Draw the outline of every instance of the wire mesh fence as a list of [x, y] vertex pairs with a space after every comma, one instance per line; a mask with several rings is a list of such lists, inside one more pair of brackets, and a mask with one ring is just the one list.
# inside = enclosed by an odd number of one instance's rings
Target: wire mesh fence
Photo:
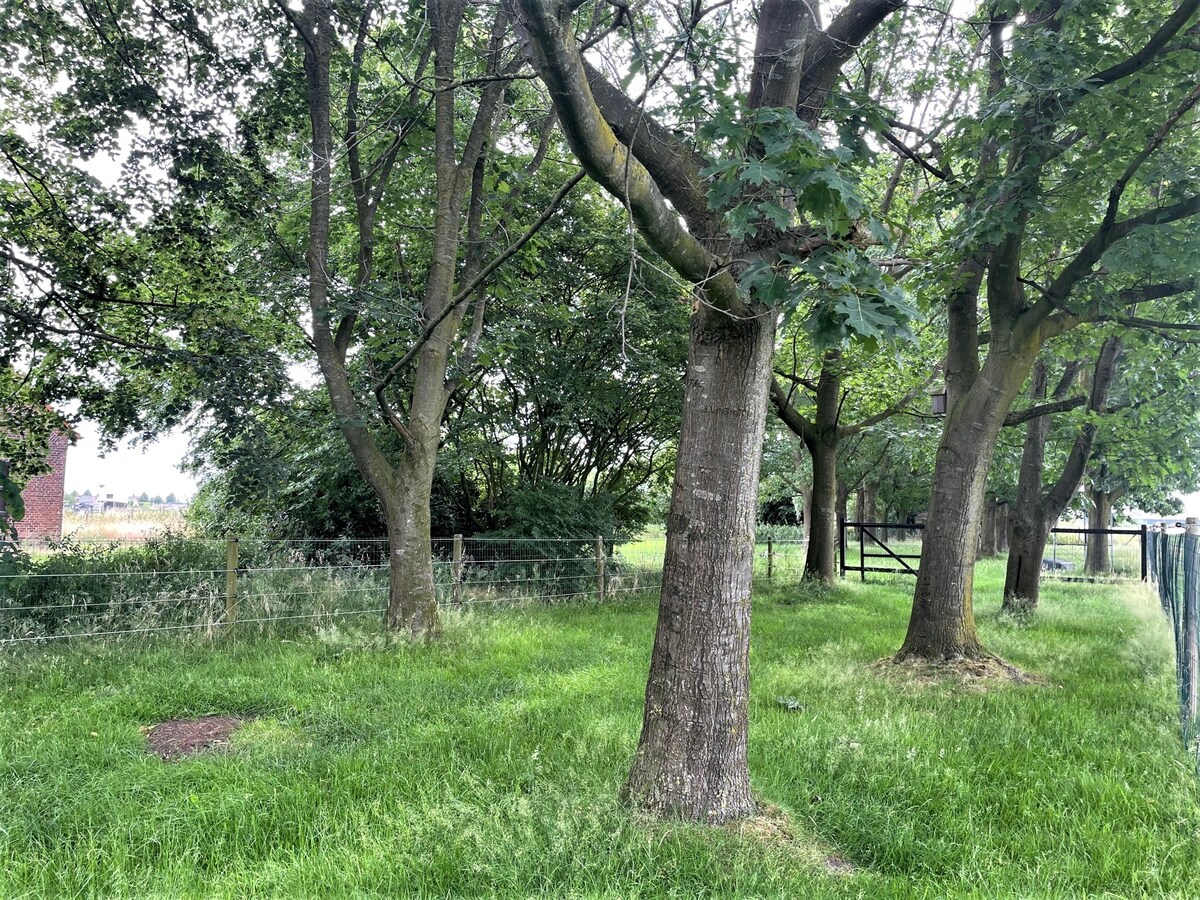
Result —
[[[343, 620], [382, 621], [389, 595], [389, 548], [386, 539], [325, 540], [203, 539], [174, 534], [136, 542], [66, 540], [39, 545], [22, 545], [16, 558], [0, 565], [0, 645], [26, 644], [78, 637], [107, 637], [180, 632], [211, 636], [235, 624], [240, 633], [276, 633], [285, 628], [328, 627]], [[439, 606], [469, 608], [503, 604], [601, 601], [656, 594], [661, 583], [665, 538], [609, 541], [601, 538], [453, 538], [435, 538], [431, 544], [434, 587]], [[803, 570], [805, 542], [773, 540], [755, 546], [754, 577], [799, 580]]]
[[1111, 529], [1055, 528], [1051, 533], [1042, 561], [1043, 578], [1073, 581], [1114, 581], [1145, 578], [1147, 573], [1144, 567], [1145, 553], [1146, 529]]
[[221, 541], [171, 535], [139, 542], [65, 541], [39, 546], [23, 545], [20, 556], [0, 574], [0, 642], [24, 643], [81, 636], [102, 636], [195, 631], [211, 634], [237, 618], [239, 627], [264, 629], [288, 623], [327, 622], [380, 610], [386, 597], [386, 577], [377, 576], [388, 555], [370, 542]]
[[1197, 713], [1200, 672], [1200, 652], [1197, 647], [1200, 630], [1200, 527], [1192, 527], [1186, 531], [1157, 529], [1148, 533], [1147, 556], [1152, 583], [1156, 586], [1163, 609], [1172, 625], [1175, 640], [1177, 679], [1180, 707], [1181, 728], [1185, 742], [1197, 755], [1197, 763], [1200, 767], [1200, 748]]

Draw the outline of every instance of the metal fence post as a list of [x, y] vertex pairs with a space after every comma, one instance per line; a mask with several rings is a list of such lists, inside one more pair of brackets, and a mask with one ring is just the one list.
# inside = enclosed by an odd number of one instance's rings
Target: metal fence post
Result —
[[462, 560], [463, 544], [463, 534], [457, 534], [453, 535], [452, 564], [453, 604], [460, 607], [462, 603], [462, 582], [463, 564]]
[[1148, 581], [1149, 575], [1149, 558], [1148, 535], [1148, 525], [1142, 524], [1140, 529], [1141, 551], [1141, 580], [1144, 582]]
[[839, 516], [838, 523], [838, 548], [840, 559], [840, 575], [844, 580], [847, 571], [846, 556], [846, 535], [845, 537], [846, 523], [844, 517]]
[[605, 600], [605, 549], [603, 537], [598, 535], [595, 540], [596, 590], [600, 601]]
[[239, 557], [239, 539], [233, 535], [226, 539], [226, 574], [225, 597], [225, 624], [230, 625], [237, 621], [237, 573]]
[[1185, 664], [1184, 673], [1184, 707], [1185, 725], [1190, 735], [1197, 712], [1197, 663], [1200, 656], [1200, 629], [1197, 622], [1198, 602], [1200, 598], [1200, 582], [1197, 578], [1197, 564], [1200, 559], [1200, 518], [1188, 517], [1183, 546], [1184, 590], [1183, 595]]
[[767, 572], [766, 574], [768, 579], [772, 578], [773, 574], [773, 561], [774, 557], [773, 550], [773, 542], [771, 538], [768, 538], [767, 543]]
[[859, 566], [860, 570], [860, 578], [861, 582], [865, 583], [866, 569], [865, 543], [864, 530], [860, 522], [858, 528], [859, 548], [860, 562]]

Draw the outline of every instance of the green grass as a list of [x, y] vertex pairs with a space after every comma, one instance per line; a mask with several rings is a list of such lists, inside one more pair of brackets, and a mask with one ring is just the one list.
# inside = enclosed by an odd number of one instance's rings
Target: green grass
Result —
[[[74, 643], [19, 650], [0, 658], [0, 897], [267, 897], [547, 896], [560, 897], [1200, 897], [1200, 810], [1192, 762], [1179, 744], [1170, 637], [1150, 595], [1125, 586], [1047, 585], [1040, 613], [1026, 624], [998, 616], [999, 568], [983, 566], [977, 601], [981, 633], [990, 647], [1051, 684], [975, 690], [954, 684], [920, 686], [881, 675], [871, 664], [901, 642], [911, 582], [857, 585], [808, 594], [776, 585], [756, 598], [752, 657], [751, 770], [757, 794], [790, 813], [795, 845], [695, 826], [654, 824], [627, 813], [615, 799], [635, 744], [654, 616], [650, 603], [477, 612], [453, 620], [441, 645], [410, 646], [362, 633], [336, 632], [289, 641]], [[139, 725], [212, 712], [257, 716], [227, 751], [168, 764], [146, 754]], [[854, 861], [856, 875], [828, 875], [814, 859], [814, 847]]]

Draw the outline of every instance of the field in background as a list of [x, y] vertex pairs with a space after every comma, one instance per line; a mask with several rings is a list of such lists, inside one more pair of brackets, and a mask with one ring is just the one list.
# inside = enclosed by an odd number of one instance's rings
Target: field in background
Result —
[[[654, 823], [629, 815], [615, 799], [636, 742], [655, 615], [654, 602], [448, 609], [445, 640], [419, 647], [381, 633], [377, 622], [335, 622], [288, 640], [220, 635], [212, 642], [157, 636], [10, 647], [0, 652], [0, 896], [151, 897], [441, 896], [1006, 898], [1200, 897], [1200, 820], [1193, 763], [1178, 741], [1171, 640], [1156, 600], [1139, 587], [1047, 584], [1038, 614], [1027, 622], [998, 615], [1001, 566], [982, 564], [975, 596], [981, 635], [990, 648], [1049, 681], [1044, 685], [928, 684], [888, 675], [875, 664], [902, 641], [912, 583], [848, 585], [812, 592], [758, 582], [752, 643], [751, 769], [756, 792], [790, 819], [740, 831]], [[247, 717], [228, 750], [169, 764], [146, 754], [141, 726], [212, 712]]]
[[85, 514], [69, 511], [64, 512], [63, 535], [80, 541], [138, 541], [165, 531], [182, 532], [186, 527], [183, 512], [178, 510], [127, 509]]

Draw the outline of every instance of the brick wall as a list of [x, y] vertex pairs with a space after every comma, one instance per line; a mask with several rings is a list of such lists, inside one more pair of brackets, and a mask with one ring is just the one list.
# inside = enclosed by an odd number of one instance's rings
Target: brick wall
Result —
[[50, 473], [31, 479], [22, 492], [25, 508], [25, 517], [16, 523], [19, 537], [23, 539], [60, 538], [62, 534], [65, 472], [68, 438], [66, 434], [56, 433], [51, 438], [48, 461], [51, 467]]

